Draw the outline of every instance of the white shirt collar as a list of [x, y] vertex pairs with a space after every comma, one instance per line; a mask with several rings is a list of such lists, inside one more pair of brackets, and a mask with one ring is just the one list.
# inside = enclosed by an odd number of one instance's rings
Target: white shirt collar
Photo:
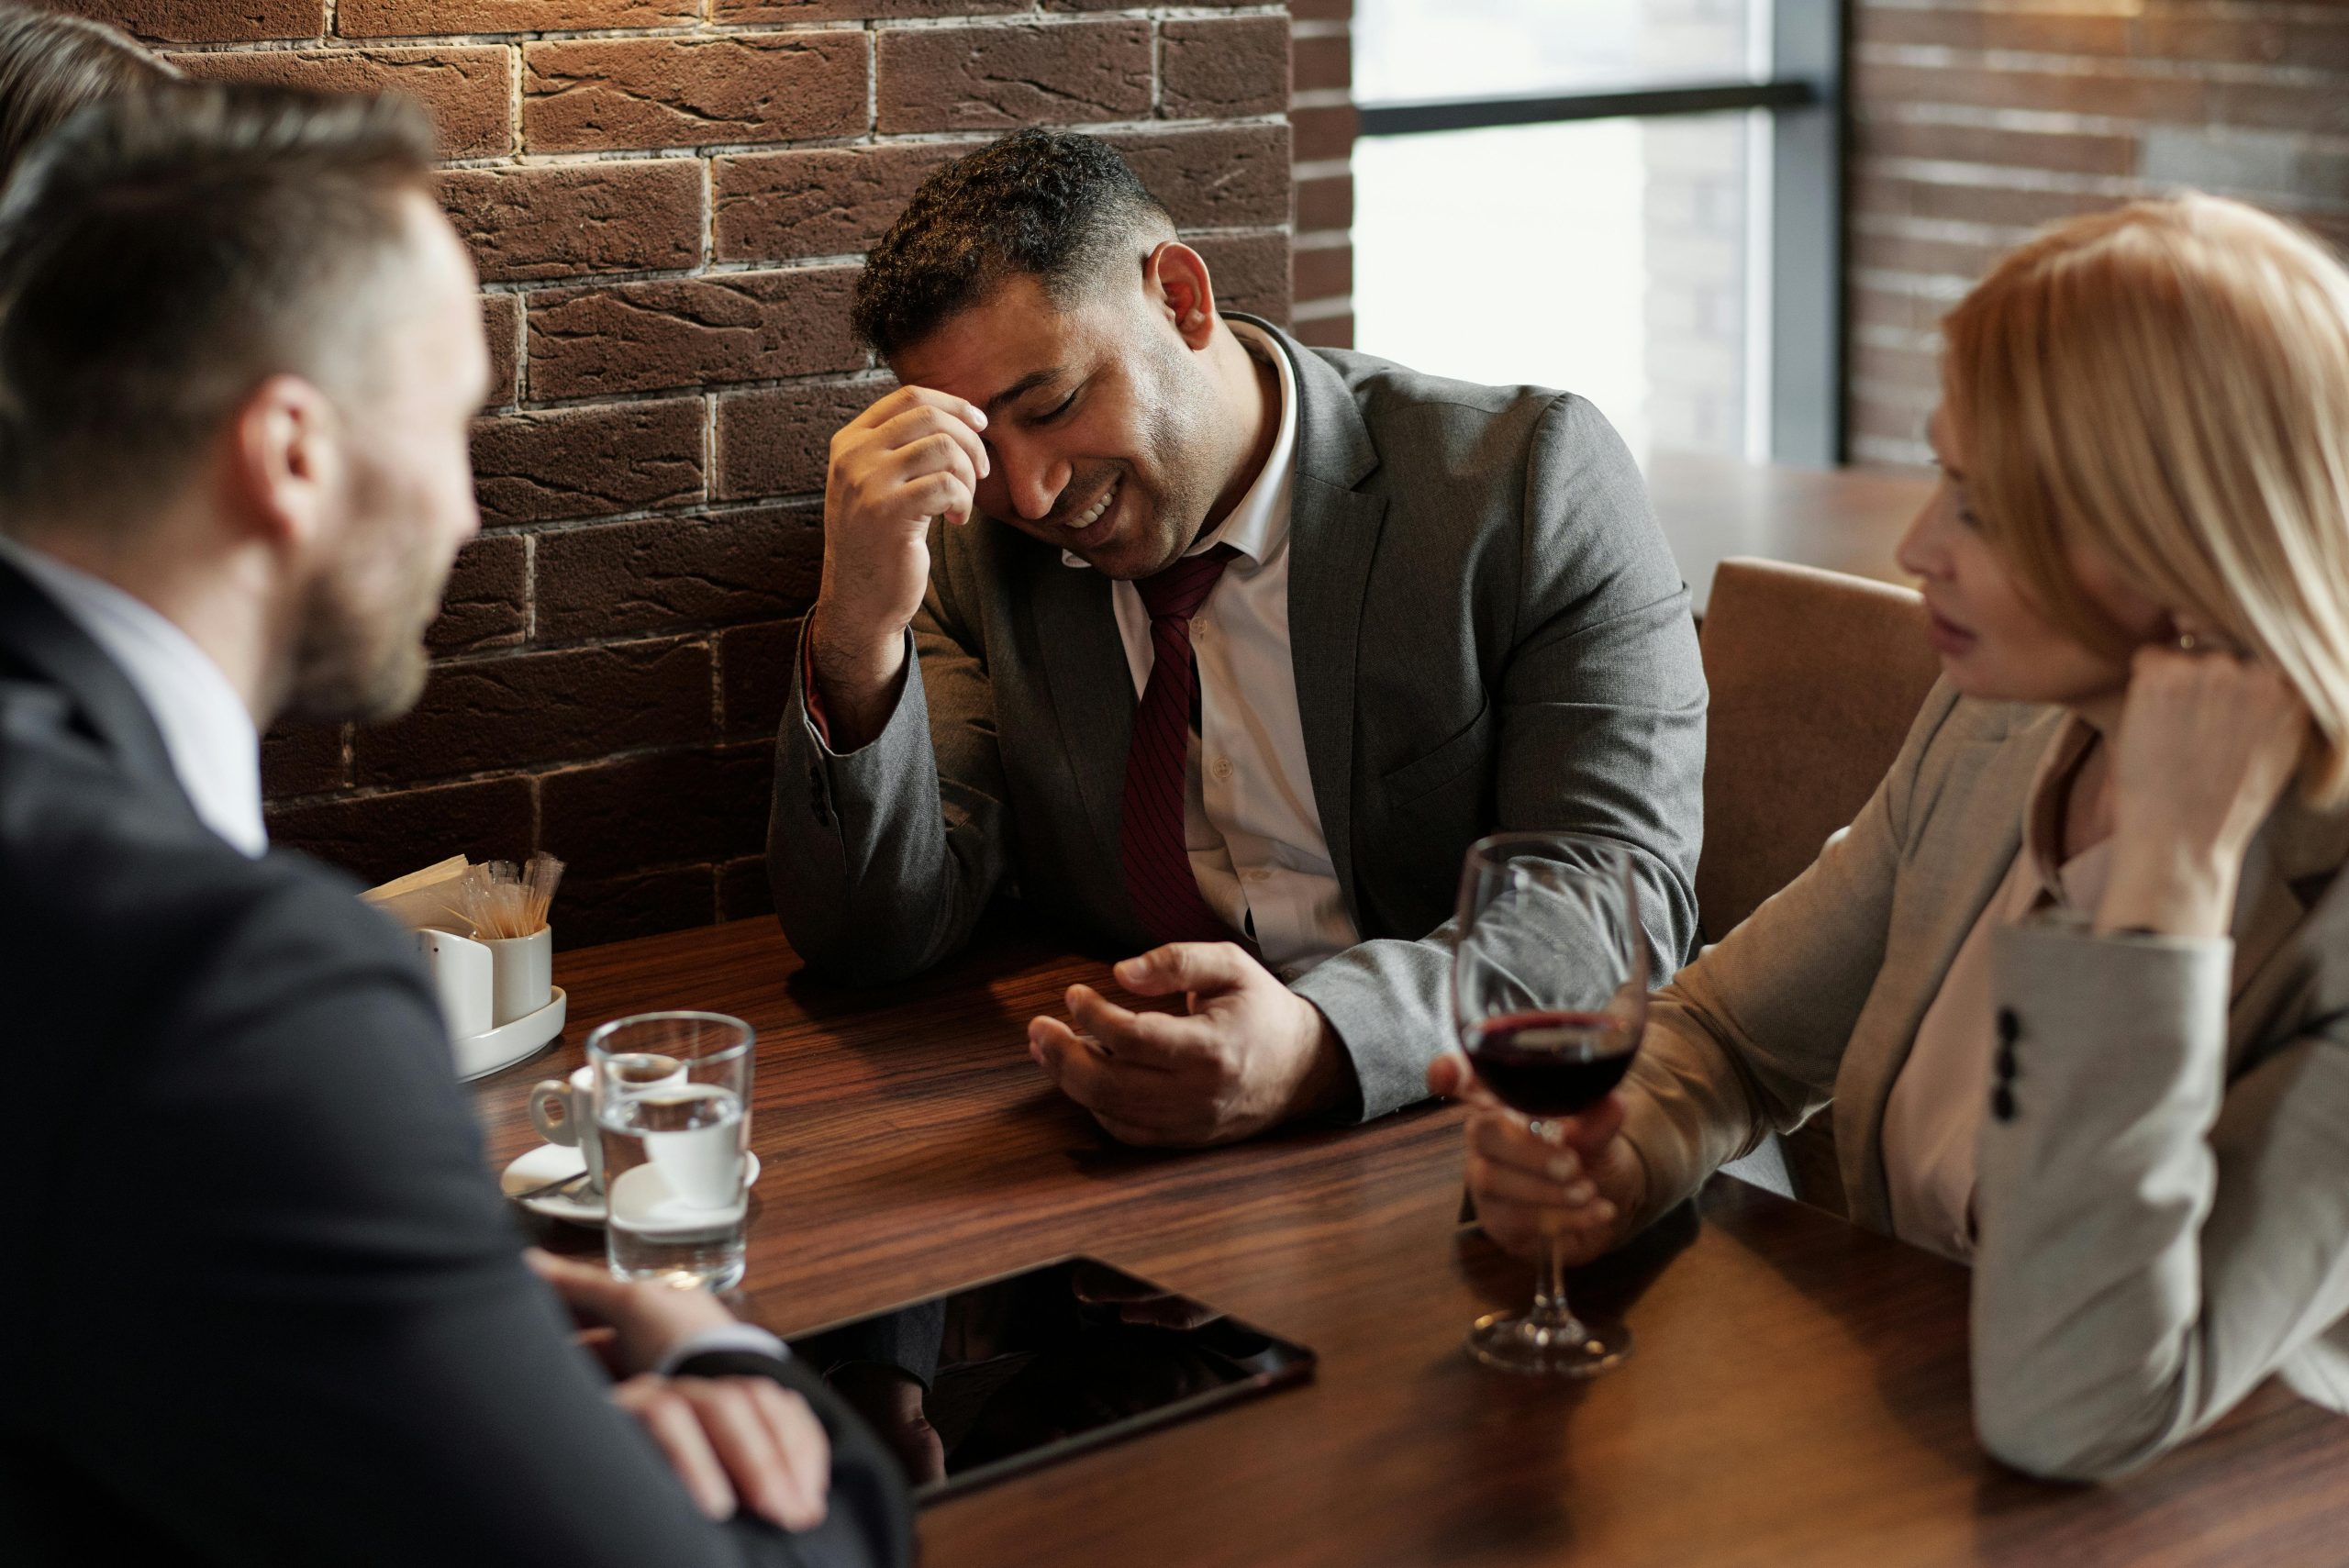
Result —
[[161, 736], [173, 770], [200, 819], [249, 859], [262, 856], [269, 846], [262, 809], [258, 735], [250, 714], [224, 673], [180, 628], [150, 606], [109, 583], [2, 537], [0, 554], [40, 585], [73, 622], [105, 651], [137, 690]]
[[[1257, 477], [1220, 526], [1186, 550], [1186, 556], [1196, 555], [1225, 543], [1259, 567], [1284, 547], [1290, 519], [1289, 497], [1297, 422], [1294, 369], [1282, 347], [1273, 336], [1251, 322], [1227, 318], [1227, 325], [1253, 357], [1269, 361], [1276, 368], [1281, 406], [1276, 438]], [[1090, 563], [1073, 552], [1063, 551], [1064, 565], [1086, 568]]]

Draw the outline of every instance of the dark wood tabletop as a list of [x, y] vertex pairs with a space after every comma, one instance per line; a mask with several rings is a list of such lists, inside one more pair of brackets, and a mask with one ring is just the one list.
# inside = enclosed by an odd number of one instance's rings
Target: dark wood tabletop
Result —
[[1659, 452], [1647, 464], [1646, 475], [1656, 515], [1689, 586], [1695, 613], [1703, 615], [1715, 569], [1724, 558], [1753, 555], [1909, 585], [1914, 581], [1894, 561], [1897, 543], [1933, 488], [1930, 475], [1896, 470], [1809, 470], [1688, 453]]
[[[1455, 1224], [1462, 1156], [1456, 1110], [1430, 1106], [1352, 1130], [1296, 1132], [1222, 1150], [1168, 1155], [1120, 1149], [1049, 1088], [1025, 1054], [1024, 1023], [1079, 978], [1110, 991], [1105, 967], [1036, 936], [1003, 931], [931, 977], [882, 993], [852, 994], [807, 981], [771, 918], [558, 954], [572, 1024], [554, 1050], [476, 1085], [491, 1152], [501, 1163], [531, 1145], [524, 1091], [578, 1064], [588, 1029], [625, 1012], [691, 1006], [740, 1015], [759, 1029], [752, 1141], [765, 1166], [752, 1207], [746, 1307], [785, 1335], [1067, 1253], [1088, 1251], [1314, 1348], [1316, 1380], [940, 1504], [920, 1519], [929, 1568], [993, 1565], [1575, 1563], [1692, 1568], [1987, 1563], [2277, 1565], [2340, 1562], [2349, 1550], [2349, 1425], [2270, 1385], [2204, 1440], [2123, 1484], [2092, 1488], [2032, 1483], [1986, 1461], [1971, 1437], [1966, 1372], [1966, 1275], [1959, 1267], [1724, 1177], [1631, 1252], [1575, 1277], [1576, 1305], [1628, 1322], [1638, 1340], [1628, 1364], [1586, 1385], [1523, 1382], [1472, 1364], [1461, 1339], [1473, 1317], [1527, 1299], [1530, 1272]], [[584, 1250], [594, 1234], [551, 1225], [547, 1240]]]

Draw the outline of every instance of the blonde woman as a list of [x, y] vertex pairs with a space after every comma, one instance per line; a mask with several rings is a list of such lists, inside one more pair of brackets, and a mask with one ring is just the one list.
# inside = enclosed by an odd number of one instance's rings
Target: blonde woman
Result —
[[1712, 1170], [1830, 1106], [1853, 1218], [1970, 1263], [1976, 1430], [1991, 1453], [2028, 1472], [2085, 1479], [2123, 1472], [2195, 1436], [2273, 1372], [2336, 1410], [2349, 1403], [2349, 273], [2308, 238], [2240, 204], [2191, 195], [2075, 220], [2008, 258], [1947, 319], [1943, 405], [1932, 426], [1943, 481], [1899, 550], [1922, 585], [1945, 675], [1874, 798], [1806, 873], [1659, 993], [1639, 1064], [1617, 1097], [1546, 1143], [1475, 1087], [1456, 1056], [1431, 1069], [1431, 1087], [1471, 1098], [1468, 1174], [1486, 1229], [1515, 1251], [1556, 1233], [1574, 1260], [1596, 1256], [1690, 1193]]

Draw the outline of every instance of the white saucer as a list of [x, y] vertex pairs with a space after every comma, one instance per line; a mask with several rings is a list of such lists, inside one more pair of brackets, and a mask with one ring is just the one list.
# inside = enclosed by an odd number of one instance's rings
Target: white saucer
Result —
[[[583, 1173], [585, 1160], [576, 1147], [542, 1143], [512, 1162], [500, 1175], [500, 1190], [509, 1196]], [[605, 1195], [583, 1187], [567, 1191], [561, 1189], [518, 1200], [524, 1208], [543, 1216], [586, 1227], [601, 1227], [606, 1221]], [[755, 1152], [749, 1154], [745, 1191], [759, 1180], [763, 1167]]]
[[487, 1032], [453, 1040], [453, 1050], [460, 1079], [470, 1081], [508, 1067], [535, 1052], [562, 1033], [567, 1012], [567, 995], [561, 987], [551, 987], [551, 1000], [541, 1007]]

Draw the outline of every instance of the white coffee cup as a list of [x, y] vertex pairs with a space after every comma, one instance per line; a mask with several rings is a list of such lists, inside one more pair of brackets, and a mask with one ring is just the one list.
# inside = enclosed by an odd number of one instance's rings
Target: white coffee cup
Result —
[[595, 1074], [593, 1067], [584, 1066], [574, 1071], [566, 1081], [542, 1080], [530, 1091], [529, 1112], [534, 1128], [549, 1143], [579, 1147], [585, 1162], [590, 1187], [600, 1193], [604, 1186], [601, 1147], [595, 1117]]
[[[601, 1140], [596, 1118], [596, 1075], [593, 1064], [578, 1068], [564, 1081], [542, 1080], [530, 1090], [529, 1113], [534, 1127], [551, 1144], [580, 1147], [588, 1173], [589, 1187], [599, 1193], [605, 1188]], [[641, 1065], [630, 1079], [648, 1090], [684, 1083], [686, 1069], [671, 1058], [647, 1055], [626, 1059]]]
[[483, 942], [492, 960], [491, 1028], [499, 1028], [539, 1010], [551, 1001], [551, 928], [544, 927], [527, 937], [490, 940]]

